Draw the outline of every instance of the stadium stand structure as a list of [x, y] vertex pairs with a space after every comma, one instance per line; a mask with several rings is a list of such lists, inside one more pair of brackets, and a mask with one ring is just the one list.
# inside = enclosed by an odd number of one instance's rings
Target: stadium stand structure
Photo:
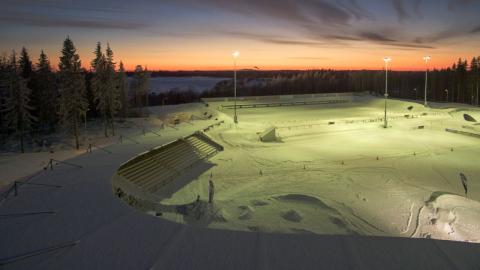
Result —
[[[250, 108], [280, 107], [328, 104], [345, 103], [352, 102], [355, 98], [367, 95], [369, 93], [360, 93], [346, 92], [344, 93], [323, 93], [311, 94], [289, 95], [261, 96], [243, 96], [237, 97], [237, 103], [236, 105], [237, 109]], [[222, 103], [225, 102], [233, 102], [235, 98], [229, 97], [217, 97], [213, 98], [202, 98], [202, 102], [206, 104], [214, 102]], [[234, 104], [220, 104], [218, 107], [219, 110], [226, 109], [234, 109]]]
[[[307, 105], [314, 105], [327, 104], [346, 103], [350, 101], [342, 99], [340, 100], [329, 100], [307, 101], [303, 101], [281, 102], [264, 103], [242, 104], [237, 104], [236, 107], [239, 108], [253, 108], [274, 107], [296, 106]], [[232, 109], [236, 106], [234, 105], [222, 105], [222, 108], [227, 109]]]
[[124, 178], [133, 184], [142, 191], [153, 194], [177, 178], [184, 172], [200, 162], [206, 160], [220, 151], [223, 151], [223, 147], [208, 137], [205, 133], [199, 131], [191, 135], [153, 149], [138, 156], [124, 163], [118, 170], [117, 175]]

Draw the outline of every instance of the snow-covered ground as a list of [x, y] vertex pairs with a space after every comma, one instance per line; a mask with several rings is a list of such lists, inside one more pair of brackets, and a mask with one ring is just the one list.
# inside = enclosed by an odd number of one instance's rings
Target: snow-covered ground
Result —
[[[480, 245], [465, 242], [393, 237], [372, 237], [367, 235], [385, 235], [442, 238], [476, 241], [472, 236], [478, 223], [478, 139], [442, 131], [441, 126], [461, 128], [463, 114], [454, 107], [423, 117], [408, 119], [392, 119], [390, 129], [381, 129], [378, 122], [363, 125], [363, 120], [381, 116], [382, 100], [368, 99], [357, 103], [298, 107], [239, 110], [240, 124], [236, 127], [231, 120], [232, 110], [226, 110], [215, 117], [226, 120], [227, 124], [210, 130], [208, 134], [226, 147], [225, 151], [211, 158], [214, 167], [195, 178], [163, 203], [190, 203], [199, 193], [205, 201], [211, 172], [216, 189], [215, 204], [206, 207], [212, 215], [201, 220], [166, 213], [161, 218], [147, 215], [127, 205], [113, 195], [111, 179], [120, 165], [140, 153], [190, 134], [212, 124], [216, 120], [196, 120], [182, 123], [175, 128], [155, 129], [162, 122], [204, 112], [205, 107], [201, 104], [153, 108], [151, 118], [144, 123], [147, 128], [160, 133], [161, 137], [149, 131], [145, 134], [134, 124], [121, 132], [138, 143], [128, 140], [119, 143], [118, 136], [102, 146], [111, 153], [96, 149], [91, 153], [80, 152], [66, 161], [83, 167], [79, 168], [63, 164], [55, 165], [54, 170], [42, 171], [29, 181], [34, 184], [47, 184], [55, 186], [22, 185], [17, 196], [10, 196], [0, 204], [0, 269], [369, 269], [479, 269]], [[274, 122], [280, 128], [281, 142], [260, 143], [255, 134]], [[31, 160], [27, 154], [17, 158], [5, 158], [0, 171], [3, 179], [5, 169], [22, 171], [30, 166]], [[468, 195], [465, 199], [458, 173], [463, 172], [469, 179]], [[390, 101], [402, 114], [407, 101]], [[413, 129], [419, 122], [426, 126], [423, 130]], [[464, 107], [473, 115], [480, 116], [470, 107]], [[419, 113], [422, 109], [420, 105], [412, 104]], [[335, 125], [327, 125], [324, 121], [336, 121]]]
[[[382, 128], [384, 100], [363, 96], [352, 103], [325, 105], [238, 109], [239, 125], [229, 124], [208, 134], [225, 146], [225, 150], [210, 160], [215, 166], [205, 171], [171, 196], [163, 200], [162, 204], [184, 204], [192, 202], [199, 195], [203, 198], [208, 198], [208, 180], [212, 177], [216, 188], [214, 209], [211, 220], [195, 222], [180, 214], [165, 213], [163, 217], [179, 222], [219, 229], [271, 232], [419, 237], [480, 242], [480, 205], [477, 201], [480, 195], [480, 168], [478, 164], [480, 153], [480, 138], [446, 132], [447, 128], [480, 134], [480, 126], [464, 120], [463, 114], [467, 113], [480, 120], [480, 110], [471, 107], [439, 109], [426, 108], [422, 105], [406, 101], [392, 100], [388, 102], [390, 120], [388, 129]], [[272, 125], [277, 126], [278, 142], [261, 143], [257, 134]], [[468, 178], [468, 196], [466, 196], [460, 178], [460, 172]], [[230, 116], [234, 110], [226, 109], [222, 112]], [[219, 103], [212, 103], [211, 107], [220, 107]], [[442, 194], [433, 199], [433, 194]], [[440, 103], [431, 107], [441, 107]]]
[[[178, 118], [183, 121], [190, 121], [192, 115], [202, 116], [205, 111], [203, 104], [184, 104], [173, 106], [158, 106], [148, 108], [152, 116], [145, 118], [128, 118], [125, 122], [117, 123], [116, 136], [111, 136], [110, 129], [108, 138], [104, 137], [103, 125], [99, 122], [88, 121], [86, 127], [82, 124], [80, 139], [81, 146], [79, 151], [74, 148], [74, 141], [73, 137], [65, 132], [51, 135], [52, 146], [48, 147], [37, 147], [23, 154], [15, 152], [0, 153], [0, 189], [5, 187], [9, 184], [16, 180], [21, 180], [35, 174], [43, 169], [48, 163], [50, 159], [63, 161], [86, 153], [89, 144], [93, 144], [93, 150], [98, 149], [97, 146], [102, 148], [120, 142], [120, 137], [123, 136], [123, 140], [131, 143], [130, 138], [136, 138], [138, 141], [138, 136], [151, 135], [158, 136], [151, 132], [159, 133], [163, 133], [164, 123], [167, 127], [172, 124]], [[17, 144], [17, 140], [11, 143]]]

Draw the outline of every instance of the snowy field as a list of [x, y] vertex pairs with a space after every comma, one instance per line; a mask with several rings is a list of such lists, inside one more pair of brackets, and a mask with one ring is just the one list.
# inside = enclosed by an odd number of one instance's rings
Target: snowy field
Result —
[[[477, 241], [478, 231], [478, 139], [441, 130], [446, 127], [478, 133], [478, 126], [462, 120], [465, 111], [478, 119], [480, 115], [474, 108], [455, 104], [424, 110], [421, 105], [404, 101], [392, 101], [391, 128], [383, 129], [380, 122], [367, 122], [382, 116], [382, 99], [364, 98], [353, 103], [239, 110], [239, 126], [234, 125], [230, 108], [215, 112], [220, 103], [211, 105], [195, 104], [150, 108], [151, 116], [146, 119], [130, 119], [119, 127], [118, 133], [126, 136], [121, 143], [118, 136], [102, 139], [101, 128], [91, 127], [82, 140], [82, 151], [74, 151], [58, 145], [53, 153], [17, 154], [2, 157], [0, 168], [2, 179], [16, 180], [15, 175], [27, 176], [36, 173], [27, 182], [52, 186], [21, 185], [17, 196], [11, 195], [0, 203], [0, 269], [346, 269], [478, 269], [480, 245], [463, 242], [414, 238], [418, 237], [472, 241]], [[200, 194], [202, 203], [207, 199], [209, 175], [215, 183], [216, 193], [214, 202], [200, 219], [166, 212], [160, 217], [142, 213], [116, 197], [112, 190], [112, 178], [121, 164], [141, 153], [210, 126], [215, 120], [192, 120], [173, 127], [160, 128], [174, 119], [186, 119], [203, 114], [206, 110], [227, 123], [206, 133], [226, 148], [210, 160], [213, 166], [207, 170], [196, 168], [184, 175], [182, 184], [172, 196], [161, 201], [162, 205], [191, 203]], [[257, 133], [272, 125], [278, 126], [279, 142], [260, 143]], [[82, 167], [55, 164], [53, 170], [41, 170], [48, 158], [63, 160]], [[466, 199], [459, 178], [460, 171], [468, 177], [468, 195]], [[85, 153], [87, 141], [92, 141], [108, 152], [95, 148], [92, 153]], [[429, 114], [410, 119], [403, 117], [407, 111], [411, 114]], [[411, 112], [404, 107], [414, 106]]]
[[[229, 124], [208, 134], [226, 148], [210, 160], [214, 166], [198, 175], [182, 188], [160, 203], [174, 205], [191, 203], [199, 195], [203, 198], [208, 198], [208, 182], [211, 177], [215, 185], [215, 202], [208, 216], [197, 220], [177, 214], [166, 213], [162, 216], [177, 222], [219, 229], [268, 232], [363, 235], [411, 237], [480, 242], [480, 168], [478, 164], [480, 153], [480, 138], [447, 132], [446, 128], [480, 134], [480, 126], [464, 120], [465, 113], [480, 120], [480, 110], [466, 106], [432, 104], [429, 109], [418, 103], [396, 100], [389, 100], [389, 129], [382, 128], [384, 100], [370, 97], [361, 97], [350, 103], [323, 105], [238, 109], [239, 125]], [[260, 142], [258, 133], [271, 126], [277, 126], [278, 141], [266, 143]], [[466, 197], [459, 173], [464, 173], [468, 180], [468, 194]], [[220, 113], [231, 119], [233, 109], [223, 109]], [[209, 104], [219, 109], [225, 102]]]

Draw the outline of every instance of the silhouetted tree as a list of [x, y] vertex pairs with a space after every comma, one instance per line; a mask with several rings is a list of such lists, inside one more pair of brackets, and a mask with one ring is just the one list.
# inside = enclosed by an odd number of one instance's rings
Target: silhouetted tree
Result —
[[36, 68], [31, 81], [32, 91], [31, 97], [33, 106], [35, 107], [35, 112], [34, 114], [37, 118], [40, 131], [45, 132], [53, 132], [58, 121], [58, 93], [56, 85], [56, 79], [47, 56], [42, 49], [40, 54]]
[[19, 57], [18, 65], [20, 70], [20, 74], [23, 78], [28, 80], [32, 78], [33, 68], [32, 63], [29, 56], [27, 49], [24, 47], [23, 46]]
[[13, 131], [13, 135], [18, 137], [20, 141], [20, 148], [22, 153], [25, 153], [24, 140], [26, 133], [30, 131], [31, 125], [35, 119], [30, 112], [34, 109], [29, 105], [30, 99], [29, 100], [30, 90], [27, 86], [27, 80], [21, 76], [22, 71], [18, 69], [15, 52], [13, 52], [10, 58], [10, 65], [9, 72], [7, 79], [8, 94], [7, 94], [3, 110], [5, 113], [5, 126], [9, 129]]
[[120, 117], [124, 118], [128, 117], [127, 116], [129, 105], [129, 89], [128, 84], [127, 77], [124, 66], [122, 62], [120, 62], [119, 67], [119, 69], [117, 75], [117, 80], [116, 85], [120, 103], [121, 103], [121, 107], [119, 113]]
[[479, 92], [479, 83], [480, 77], [479, 73], [480, 71], [479, 62], [479, 58], [475, 57], [471, 60], [470, 69], [470, 73], [469, 77], [470, 82], [471, 96], [475, 98], [472, 100], [472, 104], [479, 105], [479, 96], [478, 98]]
[[75, 143], [76, 149], [79, 149], [79, 125], [81, 122], [82, 117], [85, 117], [88, 104], [85, 98], [85, 79], [84, 72], [81, 67], [81, 63], [80, 58], [73, 43], [69, 37], [67, 37], [63, 44], [62, 54], [60, 58], [59, 69], [59, 74], [60, 110], [61, 119], [64, 124], [70, 127], [75, 138]]
[[[133, 91], [135, 100], [135, 105], [138, 109], [138, 114], [141, 115], [147, 114], [148, 110], [147, 105], [148, 107], [148, 93], [149, 81], [150, 75], [147, 70], [143, 70], [142, 65], [137, 65], [135, 69], [134, 74], [133, 80], [131, 84], [131, 87]], [[146, 111], [144, 111], [144, 106], [145, 108]]]

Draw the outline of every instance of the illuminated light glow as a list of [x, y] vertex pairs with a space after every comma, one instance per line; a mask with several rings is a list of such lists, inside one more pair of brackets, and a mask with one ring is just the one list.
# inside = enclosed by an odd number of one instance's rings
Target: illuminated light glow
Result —
[[239, 51], [235, 51], [232, 55], [233, 55], [234, 61], [234, 123], [236, 124], [238, 123], [237, 108], [236, 110], [237, 102], [237, 66], [236, 61], [240, 54], [240, 52]]
[[428, 77], [428, 69], [429, 71], [428, 63], [431, 59], [431, 57], [429, 56], [424, 56], [423, 59], [424, 60], [426, 64], [425, 77], [425, 85], [424, 102], [424, 106], [427, 107], [428, 105], [427, 99], [427, 95]]
[[386, 128], [388, 127], [387, 114], [387, 108], [388, 90], [388, 63], [392, 61], [393, 60], [389, 57], [384, 57], [383, 60], [385, 63], [385, 91], [384, 96], [385, 100], [384, 113], [384, 128]]

